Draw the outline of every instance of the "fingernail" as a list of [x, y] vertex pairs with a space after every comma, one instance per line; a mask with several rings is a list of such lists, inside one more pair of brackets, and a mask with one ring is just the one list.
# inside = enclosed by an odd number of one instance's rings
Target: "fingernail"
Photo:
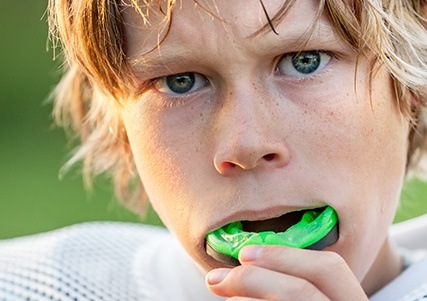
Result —
[[209, 285], [214, 285], [218, 284], [223, 281], [230, 271], [230, 269], [213, 269], [215, 270], [211, 270], [206, 276], [206, 280]]
[[249, 262], [257, 260], [262, 254], [264, 250], [264, 246], [254, 245], [252, 245], [250, 246], [245, 247], [240, 251], [239, 256], [239, 261]]

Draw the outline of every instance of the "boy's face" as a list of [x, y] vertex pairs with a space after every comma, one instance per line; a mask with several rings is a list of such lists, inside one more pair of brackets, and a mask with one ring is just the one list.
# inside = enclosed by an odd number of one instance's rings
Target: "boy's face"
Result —
[[[339, 241], [328, 249], [338, 252], [344, 257], [359, 279], [363, 278], [383, 243], [397, 205], [405, 169], [408, 124], [398, 111], [389, 75], [381, 68], [372, 72], [372, 60], [360, 57], [336, 34], [325, 16], [321, 18], [303, 52], [297, 55], [300, 38], [308, 29], [316, 12], [315, 1], [297, 1], [284, 19], [275, 28], [278, 35], [270, 30], [250, 36], [266, 23], [266, 17], [258, 1], [202, 1], [208, 10], [222, 18], [214, 18], [191, 0], [184, 0], [175, 7], [170, 31], [160, 47], [146, 55], [135, 67], [137, 79], [142, 84], [152, 82], [138, 99], [128, 101], [124, 106], [123, 117], [139, 173], [151, 202], [165, 224], [179, 239], [186, 249], [205, 270], [222, 265], [205, 253], [205, 237], [207, 233], [232, 221], [270, 219], [293, 211], [330, 205], [337, 210], [339, 217]], [[158, 41], [159, 19], [151, 13], [151, 26], [145, 25], [132, 8], [125, 13], [128, 54], [133, 59], [153, 48]], [[264, 1], [271, 17], [284, 1]]]

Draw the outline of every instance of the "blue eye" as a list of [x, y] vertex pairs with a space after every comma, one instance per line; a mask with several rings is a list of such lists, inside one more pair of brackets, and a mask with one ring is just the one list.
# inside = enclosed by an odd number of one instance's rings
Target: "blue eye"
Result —
[[180, 95], [192, 92], [204, 87], [208, 84], [208, 80], [202, 75], [198, 73], [189, 72], [161, 77], [154, 82], [154, 86], [159, 92], [164, 93], [170, 95]]
[[328, 64], [332, 57], [332, 56], [325, 52], [317, 51], [307, 51], [303, 52], [286, 54], [279, 62], [277, 69], [280, 74], [291, 77], [295, 77], [300, 78], [307, 77], [314, 74], [324, 68]]

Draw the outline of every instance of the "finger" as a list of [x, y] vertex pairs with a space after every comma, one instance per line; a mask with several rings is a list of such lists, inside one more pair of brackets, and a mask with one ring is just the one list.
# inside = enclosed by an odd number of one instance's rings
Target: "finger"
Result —
[[235, 296], [267, 300], [281, 300], [285, 301], [290, 300], [294, 301], [301, 300], [324, 301], [329, 299], [311, 283], [307, 280], [269, 270], [251, 265], [237, 267], [232, 269], [219, 269], [210, 271], [206, 278], [208, 288], [215, 294], [225, 297], [231, 297]]
[[248, 297], [230, 297], [232, 298], [227, 298], [226, 301], [265, 301], [265, 299], [261, 299]]
[[367, 300], [366, 295], [361, 287], [359, 282], [347, 264], [341, 256], [335, 252], [323, 251], [318, 251], [290, 248], [279, 246], [249, 246], [241, 250], [239, 255], [239, 259], [243, 265], [255, 265], [262, 268], [290, 275], [299, 278], [305, 279], [310, 282], [332, 300], [354, 300], [356, 301]]
[[261, 299], [248, 297], [230, 297], [232, 298], [227, 298], [226, 301], [266, 301], [265, 299]]

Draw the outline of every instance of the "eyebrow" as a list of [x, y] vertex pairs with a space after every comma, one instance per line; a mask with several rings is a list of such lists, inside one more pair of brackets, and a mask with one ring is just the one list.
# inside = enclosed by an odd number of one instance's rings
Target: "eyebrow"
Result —
[[[144, 78], [149, 78], [156, 77], [165, 75], [169, 73], [173, 73], [176, 71], [172, 70], [178, 63], [176, 62], [188, 61], [188, 57], [194, 56], [193, 52], [182, 53], [178, 51], [174, 48], [165, 47], [159, 54], [158, 48], [154, 51], [142, 54], [135, 58], [131, 59], [130, 65], [135, 74]], [[168, 69], [171, 72], [167, 72]]]
[[[182, 72], [190, 72], [195, 70], [180, 70], [181, 62], [185, 62], [185, 65], [198, 62], [204, 58], [198, 47], [195, 52], [186, 47], [181, 47], [175, 44], [171, 46], [161, 46], [160, 51], [158, 46], [152, 51], [140, 54], [136, 57], [131, 59], [130, 65], [135, 74], [142, 79], [164, 76], [164, 75]], [[256, 50], [258, 52], [297, 52], [303, 50], [303, 47], [314, 48], [308, 50], [317, 50], [318, 40], [325, 44], [336, 43], [337, 38], [333, 29], [329, 24], [319, 20], [313, 29], [311, 27], [300, 32], [292, 31], [288, 33], [284, 32], [279, 35], [274, 34], [273, 32], [268, 30], [261, 32], [256, 32], [256, 35], [252, 34], [245, 38], [245, 40], [252, 41], [260, 39], [267, 40], [267, 35], [271, 35], [275, 39], [280, 39], [273, 43], [260, 43]], [[289, 50], [282, 51], [286, 48]]]
[[267, 46], [271, 51], [278, 51], [284, 48], [284, 45], [293, 52], [301, 51], [304, 47], [313, 48], [312, 50], [316, 50], [317, 44], [322, 43], [322, 45], [330, 43], [337, 43], [337, 35], [336, 33], [329, 23], [323, 22], [319, 20], [313, 26], [299, 32], [292, 31], [287, 33], [279, 31], [279, 35], [276, 35], [271, 31], [268, 30], [264, 31], [257, 31], [246, 38], [250, 40], [266, 40], [266, 35], [275, 35], [277, 40], [279, 38], [282, 42], [277, 42], [273, 45], [268, 46], [264, 43], [260, 43], [259, 51], [266, 51]]

